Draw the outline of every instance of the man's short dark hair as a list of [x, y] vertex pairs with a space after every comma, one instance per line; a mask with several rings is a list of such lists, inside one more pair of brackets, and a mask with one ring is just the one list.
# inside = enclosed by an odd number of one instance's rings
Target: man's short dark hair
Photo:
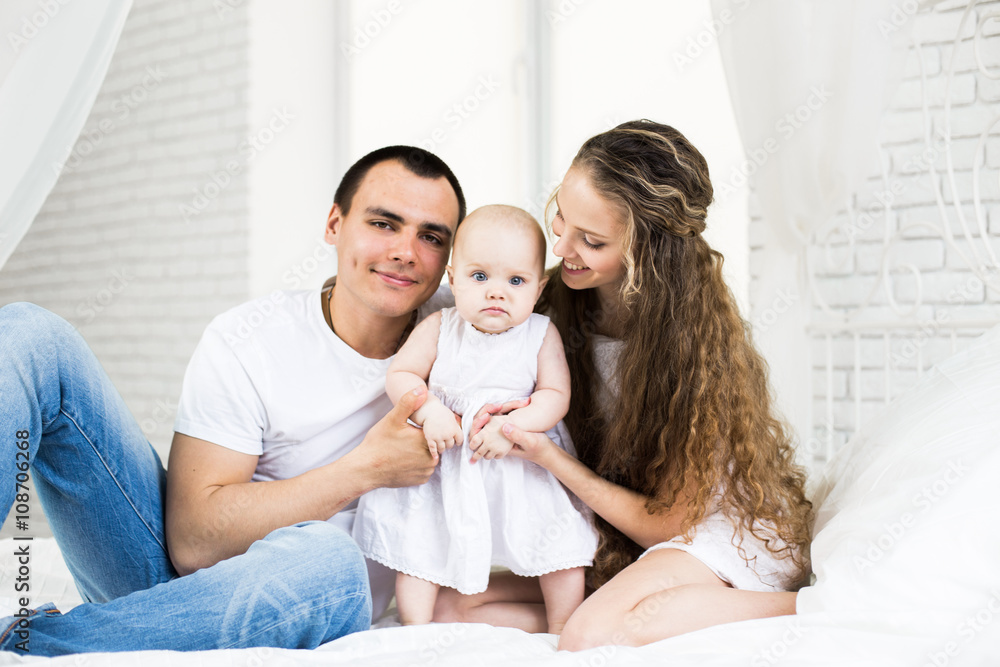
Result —
[[417, 147], [398, 145], [378, 149], [367, 154], [351, 166], [344, 175], [335, 193], [334, 201], [340, 208], [344, 215], [348, 214], [355, 194], [370, 169], [376, 165], [388, 161], [397, 161], [416, 176], [429, 179], [446, 178], [455, 192], [459, 206], [459, 223], [466, 217], [466, 202], [459, 182], [449, 167], [440, 158], [426, 150]]

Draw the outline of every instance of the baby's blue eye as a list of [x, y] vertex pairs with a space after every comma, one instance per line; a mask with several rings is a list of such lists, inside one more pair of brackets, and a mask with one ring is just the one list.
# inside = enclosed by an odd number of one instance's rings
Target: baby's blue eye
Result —
[[516, 276], [511, 278], [510, 277], [509, 283], [514, 286], [518, 286], [524, 283], [524, 279], [520, 277]]
[[481, 271], [477, 271], [472, 274], [472, 277], [475, 281], [480, 282], [484, 281], [488, 278], [485, 273]]

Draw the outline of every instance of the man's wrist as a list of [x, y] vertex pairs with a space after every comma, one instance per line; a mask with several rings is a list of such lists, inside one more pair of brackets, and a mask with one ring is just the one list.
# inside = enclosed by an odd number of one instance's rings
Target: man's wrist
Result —
[[378, 482], [378, 466], [377, 462], [367, 460], [360, 445], [329, 465], [337, 470], [337, 477], [350, 486], [350, 495], [356, 498], [381, 486]]

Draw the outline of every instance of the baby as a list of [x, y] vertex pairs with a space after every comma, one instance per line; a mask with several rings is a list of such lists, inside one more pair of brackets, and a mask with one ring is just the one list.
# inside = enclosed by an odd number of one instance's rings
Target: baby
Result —
[[[486, 590], [491, 565], [500, 565], [521, 576], [540, 576], [549, 632], [557, 634], [584, 597], [584, 566], [591, 565], [597, 541], [587, 510], [549, 472], [517, 457], [505, 457], [513, 445], [499, 430], [509, 420], [525, 431], [547, 432], [554, 441], [572, 453], [572, 445], [561, 421], [569, 407], [570, 379], [559, 333], [547, 317], [532, 312], [544, 284], [545, 237], [536, 221], [524, 210], [495, 204], [473, 211], [458, 228], [448, 277], [457, 305], [429, 316], [416, 327], [389, 367], [385, 391], [395, 404], [403, 394], [427, 383], [429, 398], [410, 418], [423, 429], [430, 450], [441, 459], [429, 482], [421, 486], [376, 490], [362, 497], [353, 535], [366, 556], [397, 571], [396, 602], [402, 624], [430, 623], [440, 585], [470, 595]], [[486, 403], [502, 403], [530, 397], [529, 405], [493, 419], [469, 441], [470, 426], [477, 411]]]

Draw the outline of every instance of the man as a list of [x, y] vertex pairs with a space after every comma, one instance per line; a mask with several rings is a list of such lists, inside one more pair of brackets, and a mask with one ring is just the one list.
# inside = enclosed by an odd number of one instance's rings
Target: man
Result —
[[365, 156], [345, 174], [327, 221], [326, 240], [337, 247], [338, 275], [323, 291], [282, 293], [232, 309], [210, 323], [189, 365], [180, 401], [168, 475], [93, 355], [68, 323], [36, 306], [15, 303], [0, 310], [0, 431], [13, 446], [0, 461], [0, 507], [9, 508], [15, 499], [18, 465], [30, 460], [37, 494], [44, 500], [52, 529], [86, 603], [63, 615], [48, 607], [21, 611], [3, 624], [0, 648], [41, 654], [156, 649], [188, 650], [253, 646], [312, 647], [370, 625], [371, 603], [365, 562], [348, 534], [354, 501], [370, 488], [423, 484], [435, 467], [421, 433], [405, 421], [427, 396], [414, 394], [393, 408], [384, 393], [384, 370], [415, 321], [438, 304], [427, 303], [439, 287], [455, 230], [466, 210], [461, 188], [446, 164], [419, 148], [389, 147]]

